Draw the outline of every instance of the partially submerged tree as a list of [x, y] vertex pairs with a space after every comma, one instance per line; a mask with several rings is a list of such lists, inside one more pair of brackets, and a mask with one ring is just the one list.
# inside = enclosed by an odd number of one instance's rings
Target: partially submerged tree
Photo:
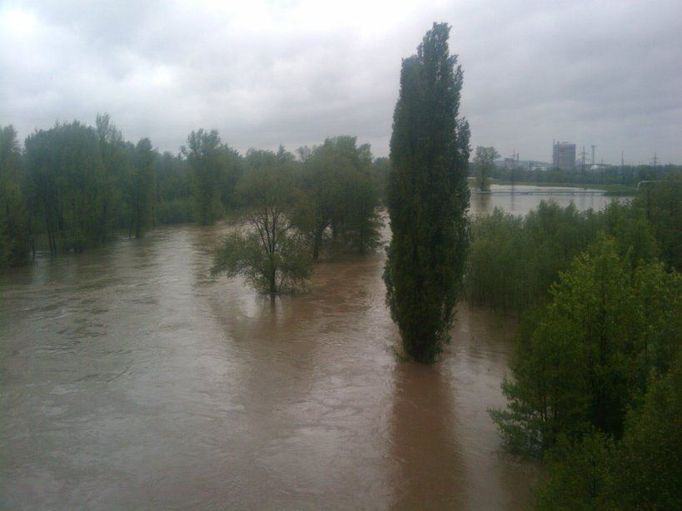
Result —
[[494, 160], [500, 156], [494, 147], [477, 146], [475, 150], [475, 154], [473, 163], [475, 168], [477, 182], [477, 186], [480, 191], [490, 191], [490, 177], [494, 169]]
[[459, 117], [459, 105], [462, 82], [462, 72], [455, 55], [450, 55], [448, 47], [449, 25], [436, 23], [425, 36], [416, 54], [402, 62], [400, 95], [396, 105], [390, 149], [391, 165], [388, 188], [388, 204], [392, 233], [384, 275], [387, 291], [387, 300], [393, 319], [398, 325], [406, 353], [417, 361], [427, 363], [433, 362], [447, 340], [460, 290], [468, 239], [466, 214], [469, 198], [466, 176], [469, 156], [469, 131], [467, 122]]
[[326, 139], [322, 145], [314, 147], [305, 157], [300, 174], [299, 184], [301, 193], [293, 219], [296, 225], [307, 237], [311, 245], [313, 260], [318, 260], [324, 243], [330, 236], [337, 246], [347, 246], [363, 253], [377, 246], [379, 238], [379, 229], [381, 225], [378, 214], [379, 198], [379, 190], [376, 181], [371, 174], [372, 162], [371, 153], [368, 145], [357, 146], [356, 137], [343, 136]]
[[26, 164], [29, 184], [31, 209], [42, 218], [50, 251], [55, 254], [59, 249], [81, 251], [86, 247], [98, 244], [109, 238], [114, 223], [113, 192], [110, 180], [105, 171], [100, 150], [98, 134], [93, 128], [75, 122], [68, 124], [59, 124], [48, 130], [37, 131], [26, 139]]
[[293, 227], [290, 218], [295, 199], [295, 190], [289, 160], [261, 150], [258, 155], [251, 153], [252, 165], [238, 185], [238, 194], [244, 202], [242, 217], [245, 222], [243, 228], [228, 235], [215, 258], [213, 274], [224, 272], [230, 277], [241, 275], [262, 292], [272, 294], [295, 291], [303, 286], [311, 271], [311, 261], [308, 247], [302, 235]]

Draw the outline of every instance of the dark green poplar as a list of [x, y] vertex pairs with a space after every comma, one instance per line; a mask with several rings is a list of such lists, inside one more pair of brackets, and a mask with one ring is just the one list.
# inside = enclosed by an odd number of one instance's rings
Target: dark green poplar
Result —
[[455, 55], [450, 55], [448, 45], [450, 26], [434, 23], [433, 27], [425, 36], [415, 55], [403, 60], [399, 98], [395, 108], [393, 130], [390, 147], [391, 168], [388, 185], [388, 204], [392, 233], [384, 275], [387, 291], [387, 301], [393, 318], [399, 328], [406, 354], [419, 362], [432, 363], [449, 337], [449, 330], [454, 318], [454, 309], [460, 290], [468, 241], [467, 210], [469, 202], [469, 192], [466, 180], [469, 151], [469, 124], [459, 116], [460, 93], [462, 85], [462, 72]]

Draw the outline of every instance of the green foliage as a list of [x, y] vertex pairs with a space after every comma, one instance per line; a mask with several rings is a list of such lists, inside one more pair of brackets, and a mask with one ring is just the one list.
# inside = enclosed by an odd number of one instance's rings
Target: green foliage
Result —
[[682, 466], [679, 461], [682, 457], [682, 364], [679, 359], [665, 376], [655, 378], [649, 388], [642, 406], [629, 413], [622, 441], [616, 441], [603, 434], [593, 432], [577, 441], [569, 442], [564, 439], [547, 455], [547, 475], [538, 487], [533, 508], [537, 510], [585, 510], [630, 511], [646, 510], [659, 511], [678, 509], [682, 500]]
[[24, 195], [21, 188], [23, 177], [21, 157], [17, 140], [16, 132], [12, 126], [0, 127], [0, 270], [10, 266], [20, 265], [26, 261], [29, 248], [29, 221], [25, 205]]
[[104, 241], [111, 231], [118, 228], [128, 228], [131, 214], [131, 175], [133, 171], [133, 160], [134, 146], [124, 141], [121, 131], [113, 123], [108, 114], [97, 114], [95, 126], [102, 168], [102, 188], [106, 191], [100, 198], [102, 205], [102, 210], [107, 212], [105, 220], [107, 223], [101, 227], [104, 235], [100, 241]]
[[499, 153], [492, 147], [477, 146], [475, 150], [475, 154], [473, 162], [476, 174], [477, 182], [477, 186], [480, 191], [489, 191], [490, 187], [490, 176], [495, 168], [494, 160], [499, 157]]
[[525, 217], [518, 217], [495, 210], [491, 215], [477, 218], [472, 225], [472, 239], [465, 281], [465, 293], [468, 300], [472, 303], [515, 312], [522, 312], [543, 304], [547, 300], [549, 287], [558, 277], [560, 272], [568, 268], [570, 261], [596, 239], [598, 232], [604, 232], [616, 237], [619, 252], [624, 255], [628, 253], [632, 264], [653, 260], [657, 253], [656, 243], [650, 227], [641, 211], [635, 207], [613, 203], [601, 212], [578, 212], [573, 205], [563, 208], [554, 203], [543, 202]]
[[129, 236], [134, 232], [136, 238], [143, 237], [144, 231], [152, 225], [154, 201], [155, 197], [154, 192], [155, 187], [154, 180], [154, 166], [155, 155], [149, 140], [145, 138], [139, 141], [135, 148], [133, 164], [130, 179], [130, 186], [129, 195], [131, 204], [130, 213]]
[[264, 151], [250, 151], [247, 157], [248, 169], [237, 187], [237, 194], [243, 201], [241, 216], [247, 229], [233, 232], [226, 238], [214, 261], [213, 274], [224, 272], [229, 276], [242, 275], [260, 291], [271, 294], [295, 291], [303, 286], [311, 271], [311, 261], [308, 247], [302, 235], [295, 229], [290, 220], [296, 197], [290, 159], [281, 154], [277, 155]]
[[678, 271], [682, 271], [682, 172], [671, 173], [660, 181], [642, 184], [639, 195], [636, 200], [636, 204], [646, 212], [646, 217], [653, 227], [654, 233], [661, 248], [661, 256], [664, 262]]
[[607, 509], [603, 496], [609, 476], [608, 462], [614, 448], [612, 439], [603, 433], [592, 432], [579, 441], [569, 441], [563, 437], [547, 458], [547, 477], [536, 490], [533, 508], [537, 511], [595, 511]]
[[69, 124], [58, 124], [52, 129], [38, 131], [27, 138], [25, 143], [31, 208], [37, 216], [42, 216], [50, 250], [54, 254], [58, 249], [80, 251], [89, 246], [96, 245], [107, 239], [111, 233], [114, 213], [111, 208], [112, 196], [108, 178], [104, 168], [96, 131], [77, 122]]
[[417, 54], [402, 61], [400, 93], [395, 110], [391, 148], [391, 169], [389, 179], [388, 204], [392, 233], [384, 275], [387, 291], [387, 300], [393, 319], [398, 325], [406, 353], [417, 361], [426, 363], [433, 362], [447, 340], [460, 288], [468, 239], [466, 213], [469, 197], [466, 179], [469, 133], [467, 123], [458, 117], [462, 72], [448, 48], [449, 28], [446, 24], [434, 24], [418, 48]]
[[386, 205], [387, 199], [387, 188], [391, 165], [389, 158], [381, 157], [375, 159], [372, 165], [372, 175], [377, 185], [381, 203]]
[[661, 511], [679, 508], [682, 502], [682, 413], [682, 360], [679, 355], [676, 362], [666, 375], [652, 383], [642, 406], [629, 415], [623, 440], [619, 445], [611, 464], [610, 479], [608, 487], [605, 492], [606, 500], [613, 503], [610, 509], [627, 511], [644, 510]]
[[220, 155], [221, 142], [217, 130], [207, 132], [201, 129], [196, 132], [191, 132], [187, 141], [187, 148], [183, 147], [183, 153], [186, 157], [193, 172], [192, 187], [192, 194], [196, 220], [202, 225], [212, 225], [223, 213], [220, 191], [216, 184], [220, 179], [221, 168]]
[[311, 271], [310, 259], [308, 253], [308, 248], [301, 237], [294, 234], [278, 232], [276, 242], [271, 248], [260, 236], [259, 232], [249, 231], [245, 232], [237, 231], [226, 236], [221, 248], [215, 258], [212, 273], [224, 273], [229, 277], [242, 276], [253, 286], [260, 291], [271, 294], [284, 293], [292, 293], [304, 288]]
[[222, 143], [216, 129], [208, 132], [201, 129], [190, 133], [187, 140], [187, 146], [182, 148], [182, 152], [187, 159], [192, 172], [192, 195], [194, 206], [194, 219], [202, 225], [210, 225], [216, 222], [223, 214], [226, 206], [234, 205], [234, 199], [233, 195], [234, 187], [241, 173], [241, 161], [237, 152]]
[[378, 213], [379, 199], [379, 190], [377, 182], [371, 174], [372, 164], [371, 152], [368, 145], [357, 146], [355, 137], [344, 136], [326, 139], [324, 143], [307, 152], [301, 169], [299, 183], [300, 191], [298, 203], [292, 219], [296, 225], [307, 237], [311, 246], [313, 259], [317, 261], [325, 242], [330, 236], [338, 247], [350, 247], [361, 253], [374, 249], [378, 245], [381, 225]]
[[193, 222], [192, 188], [190, 171], [187, 161], [166, 152], [162, 155], [157, 155], [154, 167], [155, 171], [155, 222], [161, 224], [175, 224]]
[[516, 353], [512, 364], [513, 380], [504, 382], [503, 390], [509, 401], [508, 409], [491, 413], [511, 449], [536, 455], [555, 443], [560, 434], [576, 439], [592, 429], [617, 437], [622, 433], [625, 412], [645, 390], [648, 378], [652, 371], [665, 371], [682, 338], [682, 323], [679, 312], [682, 308], [682, 278], [676, 274], [669, 274], [656, 262], [641, 263], [633, 267], [630, 251], [624, 254], [613, 237], [600, 236], [589, 250], [579, 255], [551, 289], [551, 302], [537, 314], [528, 318], [518, 337]]
[[221, 142], [217, 132], [200, 130], [189, 134], [187, 146], [177, 155], [158, 153], [147, 138], [135, 144], [127, 142], [107, 114], [98, 114], [94, 128], [75, 122], [36, 132], [26, 139], [24, 154], [20, 150], [12, 127], [0, 129], [0, 268], [25, 262], [29, 248], [47, 248], [53, 255], [59, 251], [79, 251], [103, 243], [122, 230], [138, 238], [155, 225], [196, 221], [201, 224], [213, 224], [227, 211], [252, 210], [251, 198], [238, 183], [250, 181], [249, 177], [242, 179], [246, 166], [252, 171], [274, 167], [285, 169], [290, 186], [286, 218], [296, 225], [297, 236], [303, 236], [316, 258], [322, 248], [351, 249], [363, 253], [375, 248], [379, 242], [381, 225], [379, 211], [380, 178], [375, 175], [369, 144], [358, 146], [355, 137], [331, 138], [312, 150], [301, 148], [299, 161], [281, 146], [276, 153], [251, 149], [244, 157]]

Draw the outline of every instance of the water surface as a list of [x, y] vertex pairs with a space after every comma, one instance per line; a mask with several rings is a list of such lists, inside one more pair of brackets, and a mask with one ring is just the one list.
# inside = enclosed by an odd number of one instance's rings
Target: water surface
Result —
[[557, 187], [522, 185], [500, 185], [492, 184], [488, 193], [480, 193], [472, 189], [471, 198], [471, 211], [474, 215], [487, 214], [497, 207], [516, 215], [524, 215], [536, 207], [542, 200], [555, 202], [563, 207], [573, 204], [580, 211], [589, 209], [600, 210], [615, 198], [606, 196], [603, 191], [599, 190], [570, 187]]
[[[397, 361], [394, 350], [399, 338], [384, 304], [383, 255], [324, 262], [317, 266], [308, 293], [274, 300], [260, 296], [238, 279], [209, 278], [211, 251], [226, 227], [181, 226], [156, 229], [143, 240], [121, 240], [77, 256], [40, 257], [35, 265], [0, 276], [0, 439], [0, 509], [478, 509], [523, 509], [537, 468], [504, 454], [487, 410], [505, 404], [498, 387], [507, 370], [515, 323], [482, 310], [460, 305], [451, 343], [439, 364], [429, 367]], [[474, 213], [486, 207], [472, 196]], [[531, 198], [519, 196], [515, 212]]]

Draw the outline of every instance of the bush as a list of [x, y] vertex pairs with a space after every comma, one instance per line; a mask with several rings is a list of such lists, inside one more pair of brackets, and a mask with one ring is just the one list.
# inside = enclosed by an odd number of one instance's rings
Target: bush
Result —
[[472, 224], [472, 240], [465, 279], [465, 295], [471, 303], [518, 313], [523, 312], [545, 303], [549, 297], [550, 286], [569, 265], [572, 259], [596, 239], [600, 231], [615, 237], [619, 254], [628, 255], [632, 265], [655, 259], [657, 252], [656, 242], [642, 211], [632, 206], [613, 203], [602, 212], [596, 213], [589, 211], [581, 213], [572, 205], [562, 208], [555, 203], [548, 203], [543, 201], [536, 210], [532, 211], [525, 217], [516, 217], [496, 209], [491, 215], [479, 218]]
[[577, 257], [568, 270], [551, 289], [551, 303], [527, 319], [518, 337], [516, 353], [512, 364], [513, 380], [504, 383], [503, 390], [509, 401], [508, 409], [492, 413], [509, 447], [536, 456], [553, 445], [561, 434], [575, 440], [591, 429], [618, 437], [622, 434], [625, 411], [643, 394], [652, 371], [666, 371], [682, 337], [682, 279], [679, 275], [667, 273], [658, 262], [642, 263], [633, 270], [629, 256], [620, 254], [616, 240], [602, 235], [588, 250]]

